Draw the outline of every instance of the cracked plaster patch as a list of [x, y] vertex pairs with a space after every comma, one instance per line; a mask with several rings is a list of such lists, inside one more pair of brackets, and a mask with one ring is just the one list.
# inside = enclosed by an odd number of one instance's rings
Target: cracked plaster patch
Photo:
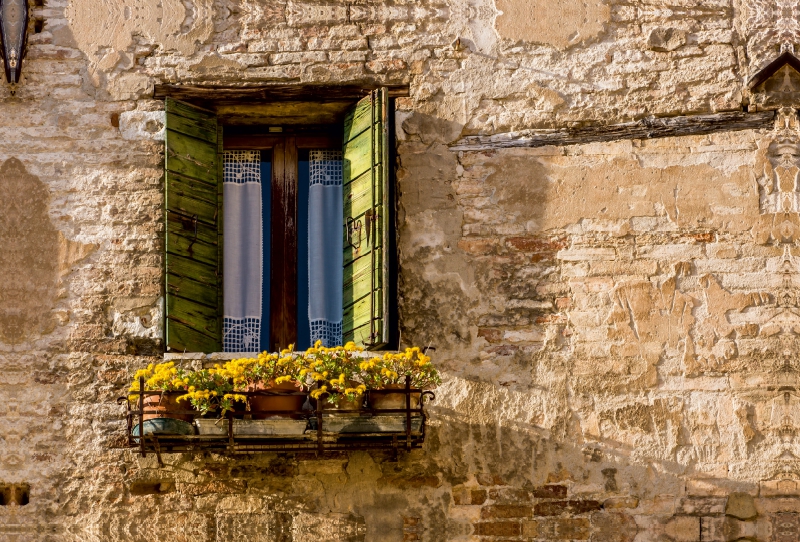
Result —
[[194, 53], [198, 44], [208, 39], [213, 31], [213, 0], [71, 0], [66, 11], [67, 20], [78, 48], [86, 54], [91, 64], [90, 73], [95, 84], [99, 85], [98, 72], [110, 72], [117, 68], [130, 69], [135, 64], [132, 54], [134, 45], [148, 45], [159, 46], [166, 51], [176, 51], [186, 56]]
[[514, 40], [519, 40], [550, 45], [562, 49], [598, 36], [602, 33], [611, 16], [610, 8], [601, 0], [582, 0], [566, 2], [553, 2], [549, 0], [496, 0], [496, 5], [501, 14], [496, 21], [496, 28], [501, 37]]

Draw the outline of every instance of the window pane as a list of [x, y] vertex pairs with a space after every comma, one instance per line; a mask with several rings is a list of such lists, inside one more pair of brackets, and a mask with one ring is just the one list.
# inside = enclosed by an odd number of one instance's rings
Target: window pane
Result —
[[271, 236], [272, 172], [272, 155], [271, 150], [261, 150], [261, 177], [264, 181], [262, 185], [263, 245], [262, 312], [262, 322], [260, 342], [260, 351], [270, 351], [269, 325], [271, 284], [270, 280], [271, 258]]

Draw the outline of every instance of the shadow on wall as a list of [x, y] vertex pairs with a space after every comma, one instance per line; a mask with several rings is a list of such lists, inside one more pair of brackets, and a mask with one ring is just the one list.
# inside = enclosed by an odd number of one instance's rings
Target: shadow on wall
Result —
[[17, 347], [53, 331], [58, 321], [54, 312], [57, 292], [62, 277], [68, 273], [73, 265], [87, 257], [97, 249], [97, 245], [89, 245], [67, 240], [53, 225], [49, 217], [50, 194], [47, 186], [35, 176], [29, 173], [21, 161], [15, 158], [8, 158], [0, 167], [0, 243], [4, 248], [0, 253], [0, 276], [4, 277], [0, 284], [0, 342]]
[[[228, 539], [300, 541], [310, 540], [397, 541], [413, 539], [437, 541], [477, 535], [502, 536], [507, 540], [560, 539], [607, 540], [630, 542], [634, 540], [685, 541], [705, 540], [698, 533], [715, 534], [714, 540], [732, 540], [757, 534], [765, 541], [786, 517], [772, 512], [787, 504], [779, 484], [761, 484], [761, 497], [753, 499], [759, 485], [711, 476], [696, 476], [700, 483], [686, 487], [686, 476], [693, 468], [665, 459], [643, 457], [633, 446], [609, 437], [586, 442], [568, 426], [574, 415], [566, 413], [548, 430], [530, 421], [541, 408], [526, 394], [509, 392], [491, 385], [449, 378], [439, 396], [453, 398], [449, 405], [433, 407], [429, 437], [424, 450], [401, 455], [398, 463], [391, 462], [385, 454], [360, 452], [316, 458], [312, 454], [266, 455], [231, 461], [214, 457], [190, 460], [176, 456], [161, 470], [153, 458], [138, 461], [120, 499], [97, 510], [97, 516], [76, 518], [74, 540], [101, 540], [190, 539], [197, 542]], [[659, 419], [658, 407], [649, 409], [654, 439], [670, 440], [669, 420]]]
[[[759, 250], [749, 230], [759, 219], [758, 187], [753, 184], [752, 163], [735, 161], [727, 171], [706, 163], [658, 156], [659, 141], [636, 159], [615, 148], [616, 155], [598, 169], [595, 158], [559, 153], [557, 149], [485, 151], [453, 155], [447, 148], [460, 126], [414, 113], [400, 123], [406, 135], [399, 148], [401, 319], [405, 341], [435, 345], [452, 375], [502, 383], [512, 389], [461, 381], [439, 393], [462, 405], [450, 410], [438, 405], [430, 453], [444, 470], [449, 460], [462, 463], [463, 492], [486, 496], [480, 505], [492, 506], [492, 485], [535, 488], [554, 482], [568, 487], [566, 500], [628, 498], [637, 503], [624, 512], [653, 538], [699, 540], [717, 528], [720, 539], [800, 536], [800, 516], [792, 516], [800, 491], [800, 398], [797, 394], [797, 301], [792, 291], [800, 271], [790, 247], [769, 247], [760, 263], [758, 284], [766, 293], [730, 285], [740, 263], [744, 274], [753, 260], [736, 261], [738, 252], [714, 236], [717, 230], [738, 238], [746, 251]], [[495, 526], [463, 528], [459, 533], [518, 537], [522, 519], [535, 521], [526, 506], [539, 502], [529, 495], [505, 527], [499, 511], [461, 510]], [[621, 257], [631, 239], [632, 217], [639, 217], [638, 230], [651, 252], [646, 259]], [[795, 186], [796, 171], [786, 166], [773, 186]], [[676, 534], [664, 530], [674, 517], [688, 531]], [[566, 504], [560, 511], [586, 518], [589, 530], [601, 528]], [[476, 474], [488, 471], [502, 482], [479, 481]], [[464, 427], [458, 413], [470, 412], [473, 422]], [[697, 271], [723, 265], [726, 275]], [[607, 310], [590, 305], [605, 294]], [[584, 337], [563, 340], [579, 326]], [[554, 157], [546, 170], [540, 156], [549, 153]], [[590, 290], [579, 297], [571, 289], [573, 284]], [[747, 502], [746, 513], [725, 508]], [[615, 178], [629, 191], [621, 196]], [[707, 179], [701, 190], [695, 184], [698, 177]], [[633, 201], [626, 209], [623, 196]]]

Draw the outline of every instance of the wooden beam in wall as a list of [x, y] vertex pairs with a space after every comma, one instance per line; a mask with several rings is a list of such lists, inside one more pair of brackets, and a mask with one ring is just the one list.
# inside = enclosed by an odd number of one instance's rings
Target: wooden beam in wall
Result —
[[550, 145], [560, 146], [629, 139], [648, 139], [753, 129], [770, 129], [774, 127], [775, 111], [767, 111], [751, 113], [738, 111], [711, 114], [641, 119], [635, 122], [600, 126], [590, 126], [552, 130], [529, 130], [491, 135], [469, 136], [461, 139], [450, 146], [453, 151], [476, 151], [506, 148], [540, 147]]
[[[154, 98], [159, 99], [170, 97], [176, 100], [190, 102], [211, 102], [219, 104], [267, 103], [281, 101], [310, 102], [345, 101], [361, 99], [371, 91], [383, 85], [375, 83], [365, 83], [352, 85], [302, 84], [286, 84], [266, 85], [255, 87], [207, 86], [172, 85], [166, 84], [155, 85]], [[390, 97], [409, 97], [409, 85], [386, 85]]]

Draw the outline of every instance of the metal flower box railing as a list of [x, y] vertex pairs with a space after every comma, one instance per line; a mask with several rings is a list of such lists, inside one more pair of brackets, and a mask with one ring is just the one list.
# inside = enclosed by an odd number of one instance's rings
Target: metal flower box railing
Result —
[[[215, 453], [232, 455], [268, 452], [310, 452], [321, 454], [331, 451], [364, 450], [389, 450], [395, 452], [423, 447], [427, 417], [424, 406], [435, 398], [434, 392], [413, 388], [407, 376], [404, 388], [367, 391], [366, 405], [371, 405], [373, 397], [385, 394], [401, 394], [405, 403], [403, 408], [381, 408], [335, 409], [325, 408], [319, 399], [310, 409], [294, 410], [271, 410], [237, 409], [227, 412], [224, 418], [210, 418], [202, 416], [198, 410], [164, 407], [152, 408], [145, 404], [145, 397], [162, 396], [173, 392], [151, 391], [131, 391], [128, 395], [138, 397], [135, 405], [126, 397], [120, 397], [117, 403], [126, 405], [127, 447], [138, 449], [142, 457], [154, 452], [162, 465], [161, 453]], [[269, 395], [287, 395], [307, 397], [308, 393], [267, 390], [236, 392], [248, 398]], [[162, 422], [170, 420], [180, 424], [180, 432]], [[140, 378], [139, 389], [144, 390], [144, 378]]]

